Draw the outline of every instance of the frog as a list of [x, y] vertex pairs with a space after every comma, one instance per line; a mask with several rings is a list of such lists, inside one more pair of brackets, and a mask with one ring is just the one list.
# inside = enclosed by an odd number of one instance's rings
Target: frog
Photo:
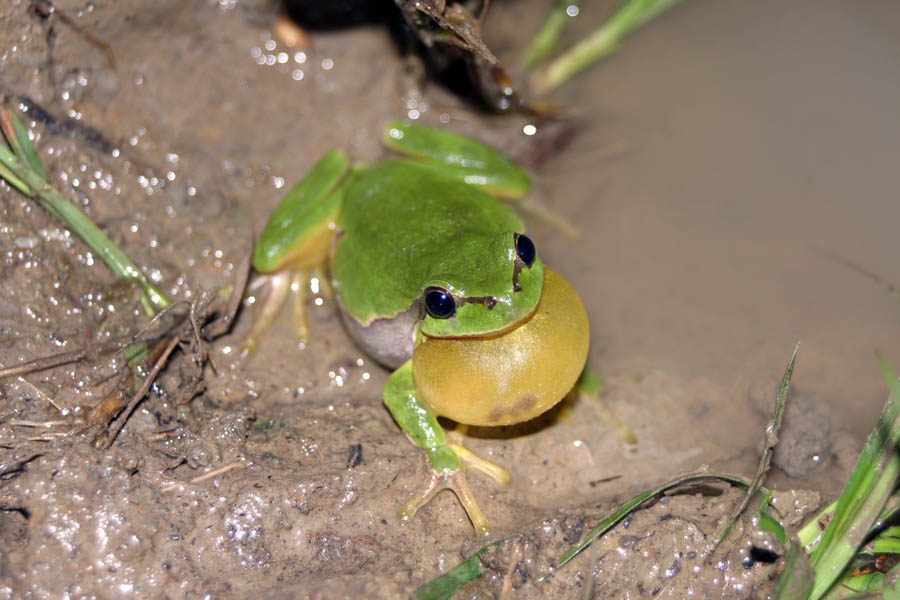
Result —
[[[369, 164], [354, 164], [340, 148], [327, 151], [275, 207], [255, 246], [252, 261], [255, 270], [273, 277], [272, 290], [246, 346], [252, 348], [291, 288], [304, 290], [306, 285], [291, 285], [312, 274], [330, 288], [347, 333], [366, 354], [391, 371], [382, 391], [383, 402], [402, 431], [424, 453], [429, 473], [422, 489], [400, 507], [400, 518], [408, 521], [442, 489], [454, 492], [478, 535], [489, 535], [491, 528], [467, 481], [466, 470], [477, 471], [503, 486], [512, 478], [507, 470], [465, 448], [463, 441], [467, 426], [504, 426], [531, 420], [559, 402], [574, 387], [586, 363], [590, 336], [587, 316], [579, 295], [560, 275], [545, 265], [511, 204], [531, 191], [531, 178], [523, 168], [487, 144], [453, 132], [395, 120], [384, 128], [383, 145], [398, 155]], [[307, 335], [302, 298], [295, 302], [295, 319], [300, 336]], [[439, 416], [457, 423], [456, 429], [444, 431]]]

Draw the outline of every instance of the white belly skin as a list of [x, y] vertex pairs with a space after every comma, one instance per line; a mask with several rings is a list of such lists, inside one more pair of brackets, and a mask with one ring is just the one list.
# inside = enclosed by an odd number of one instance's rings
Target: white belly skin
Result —
[[422, 317], [421, 303], [417, 301], [407, 310], [391, 318], [376, 319], [367, 326], [362, 325], [349, 313], [341, 307], [340, 313], [345, 327], [358, 346], [362, 349], [372, 358], [387, 368], [396, 369], [412, 357], [414, 346], [414, 339], [415, 329]]

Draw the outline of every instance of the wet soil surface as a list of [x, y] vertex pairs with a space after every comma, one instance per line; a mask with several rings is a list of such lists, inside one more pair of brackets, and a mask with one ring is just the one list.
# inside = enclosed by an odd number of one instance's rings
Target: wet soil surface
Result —
[[[525, 213], [544, 260], [571, 281], [584, 297], [592, 327], [591, 365], [605, 378], [603, 401], [639, 436], [637, 445], [623, 444], [595, 402], [576, 401], [525, 427], [470, 431], [469, 447], [512, 470], [514, 482], [501, 490], [475, 474], [471, 483], [502, 544], [483, 559], [487, 574], [464, 592], [466, 597], [645, 597], [766, 597], [780, 566], [746, 561], [751, 544], [764, 545], [748, 520], [710, 556], [711, 543], [742, 496], [731, 488], [691, 489], [638, 512], [559, 571], [552, 566], [604, 513], [637, 492], [698, 467], [752, 474], [777, 382], [795, 340], [804, 340], [794, 380], [797, 400], [772, 477], [781, 516], [793, 528], [823, 500], [833, 499], [884, 399], [871, 350], [900, 358], [898, 304], [883, 282], [899, 281], [896, 201], [890, 159], [900, 151], [894, 110], [898, 12], [888, 1], [863, 10], [839, 3], [749, 3], [743, 6], [691, 0], [634, 38], [622, 54], [574, 82], [556, 98], [580, 131], [570, 147], [546, 157], [546, 137], [523, 135], [526, 116], [487, 117], [433, 83], [419, 88], [385, 28], [373, 26], [311, 33], [310, 46], [292, 49], [276, 27], [277, 7], [264, 1], [160, 2], [61, 0], [53, 5], [71, 19], [39, 18], [25, 0], [0, 5], [0, 85], [13, 106], [40, 105], [58, 125], [24, 114], [54, 184], [83, 209], [172, 299], [192, 301], [202, 289], [227, 289], [279, 196], [327, 149], [341, 146], [362, 162], [383, 156], [377, 139], [386, 120], [406, 116], [476, 136], [534, 164], [538, 200], [582, 229], [577, 241]], [[0, 597], [405, 597], [482, 546], [454, 497], [444, 492], [406, 523], [396, 511], [427, 477], [424, 462], [379, 401], [387, 373], [352, 345], [330, 300], [309, 302], [311, 341], [299, 343], [286, 316], [250, 357], [238, 352], [255, 314], [248, 301], [232, 333], [213, 342], [203, 393], [184, 405], [177, 400], [182, 380], [176, 358], [108, 450], [98, 450], [84, 415], [113, 389], [124, 360], [109, 355], [0, 382]], [[0, 367], [133, 335], [146, 323], [135, 289], [117, 283], [98, 258], [32, 201], [0, 183]], [[488, 42], [510, 64], [543, 12], [539, 2], [497, 2], [487, 28]], [[602, 1], [579, 17], [573, 37], [587, 33], [612, 6]], [[79, 27], [108, 45], [109, 53], [85, 37]]]

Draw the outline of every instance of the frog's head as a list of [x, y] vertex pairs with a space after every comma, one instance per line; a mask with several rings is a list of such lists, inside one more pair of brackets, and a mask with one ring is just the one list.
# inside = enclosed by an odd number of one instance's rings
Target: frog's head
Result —
[[423, 288], [422, 301], [425, 315], [420, 326], [421, 332], [428, 336], [441, 338], [482, 336], [499, 333], [516, 325], [531, 315], [540, 300], [544, 274], [543, 265], [530, 238], [520, 233], [507, 232], [502, 234], [483, 237], [474, 236], [445, 249], [439, 268], [435, 269], [433, 278]]

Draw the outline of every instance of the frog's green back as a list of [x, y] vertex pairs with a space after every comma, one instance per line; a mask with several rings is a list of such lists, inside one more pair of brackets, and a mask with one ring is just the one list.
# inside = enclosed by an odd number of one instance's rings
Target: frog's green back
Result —
[[504, 295], [513, 282], [513, 251], [505, 234], [524, 231], [523, 224], [513, 211], [499, 200], [472, 186], [439, 175], [410, 161], [398, 159], [363, 167], [354, 174], [347, 190], [339, 225], [343, 232], [336, 244], [332, 264], [332, 275], [342, 306], [365, 325], [375, 318], [391, 317], [409, 308], [427, 283], [438, 282], [455, 294], [472, 297]]

